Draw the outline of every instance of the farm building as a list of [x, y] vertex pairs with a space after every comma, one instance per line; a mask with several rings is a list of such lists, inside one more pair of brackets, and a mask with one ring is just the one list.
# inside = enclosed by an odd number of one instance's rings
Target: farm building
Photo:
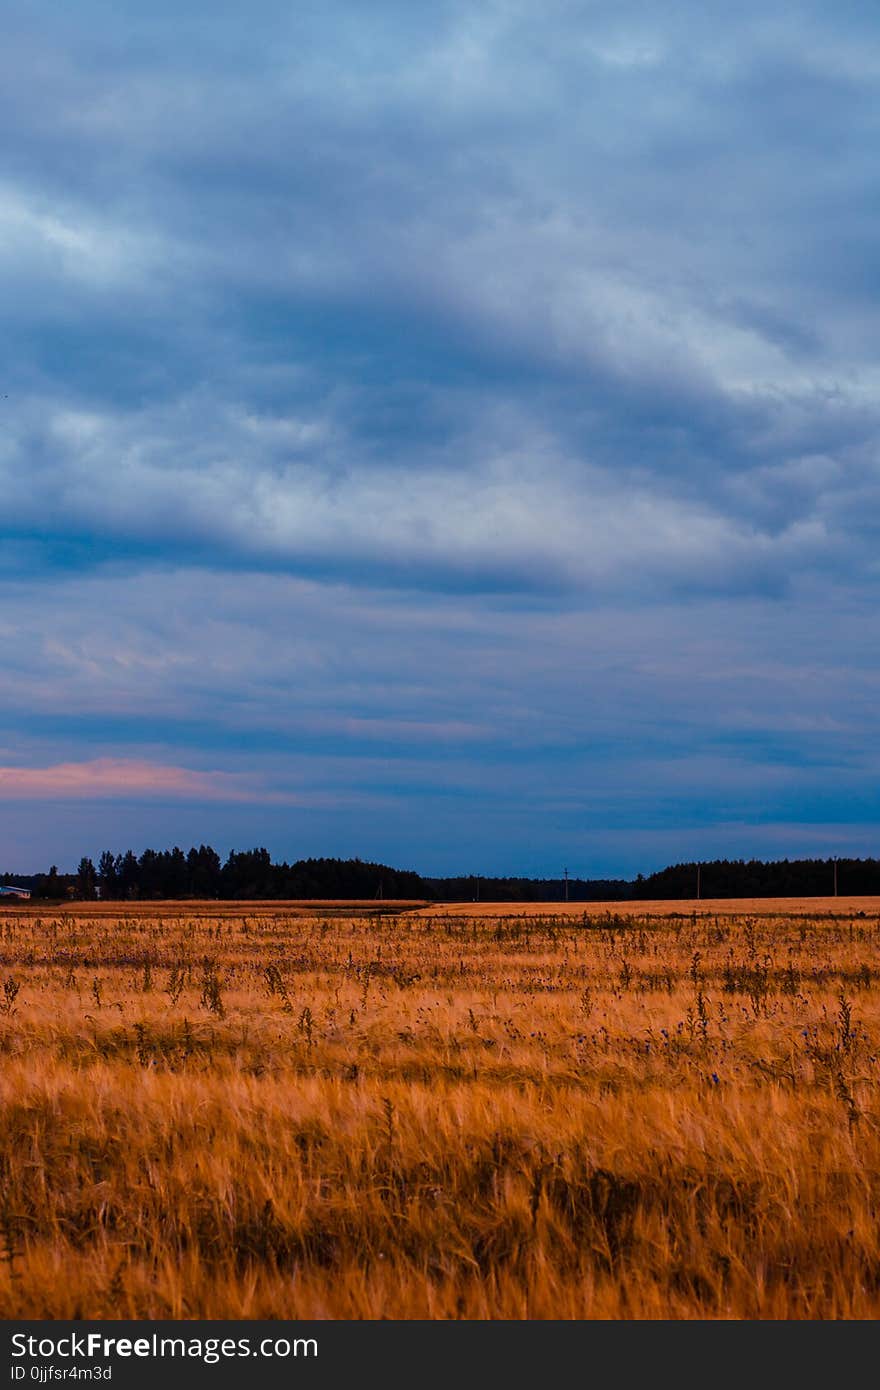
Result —
[[12, 885], [0, 885], [0, 896], [14, 897], [21, 899], [28, 899], [32, 896], [30, 890]]

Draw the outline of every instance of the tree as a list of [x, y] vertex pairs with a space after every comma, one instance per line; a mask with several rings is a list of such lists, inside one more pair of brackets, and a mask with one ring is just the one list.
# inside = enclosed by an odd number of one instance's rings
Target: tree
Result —
[[118, 885], [116, 869], [116, 857], [110, 850], [105, 850], [100, 856], [98, 868], [98, 879], [101, 899], [112, 900], [118, 896]]
[[97, 875], [93, 861], [89, 858], [83, 857], [79, 863], [76, 881], [76, 895], [80, 900], [93, 901], [97, 895]]
[[186, 856], [180, 847], [175, 846], [166, 856], [165, 865], [165, 877], [163, 885], [163, 895], [170, 898], [180, 898], [186, 895], [188, 883], [188, 873]]
[[137, 897], [139, 884], [138, 861], [132, 850], [128, 850], [124, 855], [118, 856], [115, 865], [117, 885], [117, 895], [125, 900]]
[[221, 874], [220, 888], [224, 897], [244, 899], [270, 898], [278, 896], [276, 882], [279, 876], [268, 852], [264, 847], [244, 852], [230, 852]]
[[221, 860], [212, 847], [202, 844], [198, 849], [194, 847], [190, 849], [186, 859], [189, 882], [189, 894], [196, 897], [209, 898], [216, 898], [220, 896], [221, 873]]

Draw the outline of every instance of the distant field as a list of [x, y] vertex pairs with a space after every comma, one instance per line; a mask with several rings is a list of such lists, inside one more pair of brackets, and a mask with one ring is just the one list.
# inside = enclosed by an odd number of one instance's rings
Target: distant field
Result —
[[880, 1313], [880, 901], [833, 898], [652, 904], [439, 905], [119, 904], [13, 908], [0, 913], [0, 1317], [580, 1318], [876, 1318]]
[[880, 915], [880, 897], [828, 897], [664, 900], [593, 902], [513, 903], [474, 902], [424, 905], [422, 915], [430, 916], [445, 915], [475, 917], [491, 917], [512, 915], [538, 917], [552, 915], [574, 918], [611, 916], [620, 917], [673, 917], [683, 915], [740, 917], [745, 914], [773, 917], [808, 914], [823, 917], [845, 916], [862, 912]]
[[214, 917], [219, 919], [238, 918], [247, 913], [270, 914], [284, 913], [289, 916], [313, 916], [317, 913], [345, 913], [357, 915], [377, 915], [406, 911], [426, 905], [424, 900], [402, 900], [380, 899], [358, 900], [347, 899], [295, 900], [248, 900], [220, 901], [207, 899], [191, 900], [72, 902], [47, 904], [38, 899], [19, 900], [1, 899], [0, 913], [46, 917], [76, 915], [90, 918], [121, 917], [143, 919], [188, 916], [194, 918]]
[[755, 915], [766, 917], [811, 915], [829, 919], [862, 913], [880, 916], [880, 896], [846, 897], [823, 897], [598, 901], [594, 902], [511, 902], [475, 901], [432, 902], [422, 899], [365, 899], [275, 900], [267, 899], [227, 901], [193, 900], [79, 902], [47, 905], [39, 900], [22, 901], [0, 900], [0, 914], [48, 917], [64, 914], [91, 918], [120, 917], [144, 919], [189, 916], [195, 918], [210, 917], [225, 920], [246, 914], [309, 917], [323, 914], [373, 916], [416, 913], [426, 917], [451, 916], [473, 918], [521, 916], [590, 919], [608, 916], [629, 917], [732, 916]]

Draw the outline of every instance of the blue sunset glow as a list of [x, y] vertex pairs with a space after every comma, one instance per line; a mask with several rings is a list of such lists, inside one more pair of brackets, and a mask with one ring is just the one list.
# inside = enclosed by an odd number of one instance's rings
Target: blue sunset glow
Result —
[[27, 872], [111, 850], [212, 842], [220, 852], [264, 844], [275, 857], [358, 856], [430, 873], [626, 875], [683, 859], [877, 854], [880, 817], [880, 398], [878, 388], [880, 36], [875, 9], [863, 4], [440, 3], [283, 3], [126, 6], [8, 2], [0, 51], [0, 277], [0, 475], [2, 479], [0, 753], [3, 867]]

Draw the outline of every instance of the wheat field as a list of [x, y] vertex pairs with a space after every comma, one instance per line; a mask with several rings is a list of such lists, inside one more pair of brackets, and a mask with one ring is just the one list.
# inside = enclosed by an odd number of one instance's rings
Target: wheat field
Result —
[[880, 904], [827, 903], [621, 907], [476, 908], [364, 911], [245, 904], [84, 905], [67, 909], [10, 908], [0, 918], [0, 1316], [7, 1318], [876, 1318], [880, 1312], [880, 973]]

